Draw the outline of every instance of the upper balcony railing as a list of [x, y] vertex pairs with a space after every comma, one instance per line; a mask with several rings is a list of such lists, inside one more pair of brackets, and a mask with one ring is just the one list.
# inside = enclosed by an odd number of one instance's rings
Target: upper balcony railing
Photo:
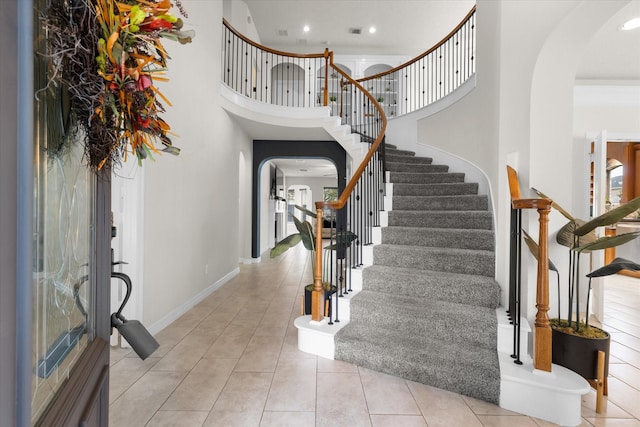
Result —
[[[306, 108], [324, 106], [331, 106], [331, 114], [342, 117], [345, 124], [350, 121], [349, 117], [368, 114], [360, 104], [353, 99], [354, 89], [343, 74], [329, 64], [329, 58], [335, 53], [327, 51], [315, 54], [296, 54], [279, 51], [261, 45], [243, 36], [224, 21], [223, 42], [223, 65], [222, 76], [223, 82], [236, 92], [254, 100], [276, 105]], [[370, 93], [374, 101], [380, 104], [386, 116], [391, 118], [418, 110], [436, 102], [454, 91], [468, 80], [475, 72], [475, 51], [476, 47], [475, 6], [454, 29], [437, 44], [415, 58], [386, 72], [358, 79], [364, 90]]]
[[437, 44], [417, 57], [399, 66], [378, 74], [362, 78], [357, 80], [382, 104], [387, 116], [392, 117], [406, 114], [428, 106], [448, 95], [454, 91], [469, 79], [475, 72], [475, 56], [476, 42], [475, 19], [475, 5], [461, 23]]

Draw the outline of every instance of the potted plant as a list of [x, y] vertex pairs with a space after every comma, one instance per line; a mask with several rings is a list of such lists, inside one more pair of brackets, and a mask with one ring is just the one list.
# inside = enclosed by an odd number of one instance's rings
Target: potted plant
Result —
[[337, 97], [334, 95], [333, 95], [329, 97], [330, 102], [335, 102], [337, 101]]
[[377, 100], [377, 102], [381, 103], [384, 102], [384, 98], [382, 97], [378, 97]]
[[[293, 214], [294, 223], [298, 232], [290, 235], [278, 242], [270, 252], [270, 257], [275, 258], [301, 242], [305, 248], [309, 251], [312, 268], [312, 275], [315, 269], [316, 240], [312, 224], [307, 221], [301, 221]], [[348, 248], [353, 241], [358, 237], [350, 231], [341, 231], [336, 233], [332, 237], [332, 244], [323, 249], [334, 250]], [[315, 285], [311, 276], [311, 283], [305, 286], [304, 303], [305, 309], [304, 314], [311, 314], [311, 294]], [[330, 296], [336, 291], [336, 287], [327, 281], [323, 281], [324, 298], [329, 301], [329, 311], [331, 311], [331, 305]], [[315, 213], [295, 204], [295, 208], [303, 212], [307, 215], [313, 218], [317, 218]]]
[[[602, 226], [608, 226], [616, 223], [640, 208], [640, 196], [587, 222], [573, 217], [555, 202], [551, 205], [570, 221], [557, 232], [556, 242], [569, 248], [569, 274], [567, 306], [567, 316], [563, 319], [560, 309], [560, 296], [559, 294], [558, 318], [550, 320], [552, 331], [552, 362], [567, 367], [587, 379], [596, 379], [597, 359], [598, 350], [605, 352], [605, 379], [608, 373], [610, 335], [605, 331], [589, 324], [589, 296], [591, 288], [591, 278], [604, 276], [616, 273], [622, 269], [640, 269], [640, 265], [624, 259], [618, 258], [608, 265], [586, 275], [589, 279], [585, 317], [584, 322], [580, 318], [580, 254], [615, 247], [639, 237], [640, 231], [614, 236], [595, 237], [595, 229]], [[530, 249], [534, 251], [529, 236], [524, 237]], [[549, 198], [542, 193], [535, 190], [541, 198]], [[550, 269], [557, 270], [550, 261]]]

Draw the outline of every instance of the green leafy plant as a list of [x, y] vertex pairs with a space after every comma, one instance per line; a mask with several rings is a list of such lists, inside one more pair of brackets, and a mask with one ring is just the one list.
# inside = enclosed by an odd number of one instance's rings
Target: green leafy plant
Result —
[[337, 97], [335, 96], [330, 96], [329, 99], [332, 103], [333, 102], [337, 101]]
[[[567, 316], [565, 320], [561, 318], [560, 306], [558, 309], [558, 319], [551, 319], [552, 327], [570, 329], [576, 335], [588, 336], [594, 334], [593, 327], [588, 326], [589, 312], [589, 298], [591, 281], [589, 281], [589, 290], [587, 296], [587, 304], [585, 322], [580, 322], [579, 307], [580, 254], [611, 248], [624, 244], [640, 236], [640, 232], [635, 232], [612, 236], [597, 237], [595, 233], [596, 228], [614, 224], [640, 209], [640, 196], [594, 218], [588, 222], [574, 217], [554, 201], [551, 205], [570, 221], [557, 232], [556, 242], [569, 248], [569, 278]], [[621, 268], [632, 268], [627, 260], [617, 259], [609, 265], [609, 269], [603, 270], [602, 276], [616, 272]], [[532, 247], [533, 240], [526, 235], [525, 240], [531, 252], [537, 255], [537, 245]], [[543, 193], [533, 189], [542, 198], [550, 198]], [[587, 277], [600, 277], [591, 272]], [[551, 262], [549, 262], [551, 270], [557, 271]], [[574, 305], [575, 298], [575, 320], [573, 311]]]
[[[316, 241], [312, 224], [308, 221], [301, 221], [293, 214], [294, 223], [298, 232], [290, 235], [278, 242], [270, 252], [270, 257], [274, 258], [282, 254], [302, 242], [304, 247], [309, 251], [311, 259], [312, 274], [315, 268]], [[352, 231], [338, 231], [331, 237], [331, 244], [323, 249], [335, 250], [348, 248], [357, 237]], [[315, 213], [299, 205], [294, 207], [312, 218], [317, 218]], [[332, 285], [328, 282], [323, 282], [323, 287], [325, 291], [329, 291]]]

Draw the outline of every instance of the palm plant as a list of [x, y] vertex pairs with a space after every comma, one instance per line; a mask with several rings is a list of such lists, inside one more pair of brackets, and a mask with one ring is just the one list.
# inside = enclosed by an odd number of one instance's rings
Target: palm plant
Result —
[[[298, 232], [290, 235], [278, 242], [270, 252], [270, 257], [274, 258], [282, 254], [302, 241], [304, 247], [309, 251], [311, 259], [312, 271], [315, 271], [316, 247], [316, 241], [312, 224], [308, 221], [300, 221], [295, 215], [291, 215]], [[350, 231], [338, 231], [332, 237], [332, 244], [324, 248], [330, 250], [345, 249], [349, 247], [353, 241], [357, 239], [357, 235]], [[316, 213], [296, 204], [294, 207], [312, 218], [317, 218]], [[323, 282], [323, 290], [328, 291], [332, 290], [330, 282]]]
[[[580, 254], [599, 250], [612, 248], [628, 242], [640, 236], [640, 231], [614, 236], [607, 236], [596, 238], [595, 229], [602, 226], [608, 226], [618, 222], [627, 216], [640, 209], [640, 196], [587, 222], [574, 217], [554, 201], [552, 206], [570, 221], [558, 231], [556, 241], [560, 244], [569, 248], [569, 278], [567, 316], [566, 320], [561, 319], [560, 306], [558, 310], [558, 324], [572, 328], [577, 335], [589, 330], [588, 320], [589, 316], [589, 295], [591, 288], [591, 278], [612, 274], [624, 268], [633, 269], [640, 269], [639, 265], [625, 259], [616, 259], [605, 269], [597, 270], [589, 274], [589, 290], [587, 296], [586, 321], [581, 324], [579, 313], [579, 304]], [[549, 198], [545, 194], [537, 190], [533, 189], [541, 198]], [[532, 245], [525, 237], [525, 241], [533, 253]], [[575, 300], [575, 321], [573, 318], [574, 298]], [[550, 266], [554, 265], [550, 261]]]

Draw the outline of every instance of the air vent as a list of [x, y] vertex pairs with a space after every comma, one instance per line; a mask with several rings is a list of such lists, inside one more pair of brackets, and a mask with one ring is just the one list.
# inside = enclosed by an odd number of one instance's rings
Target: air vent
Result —
[[288, 35], [288, 30], [284, 29], [277, 29], [276, 32], [277, 35], [283, 37], [287, 37]]
[[362, 34], [362, 28], [360, 27], [356, 28], [349, 28], [349, 34], [359, 35]]

